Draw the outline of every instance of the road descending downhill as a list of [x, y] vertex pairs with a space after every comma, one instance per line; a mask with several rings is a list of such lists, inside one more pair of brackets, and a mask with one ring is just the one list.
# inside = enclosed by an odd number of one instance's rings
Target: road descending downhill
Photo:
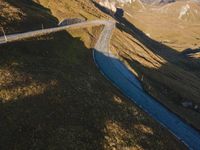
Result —
[[112, 32], [115, 28], [115, 21], [98, 20], [93, 21], [89, 21], [75, 24], [71, 25], [40, 30], [23, 33], [19, 34], [9, 35], [5, 38], [4, 36], [0, 37], [0, 44], [7, 43], [20, 40], [27, 38], [38, 36], [72, 28], [81, 28], [85, 27], [90, 26], [104, 25], [104, 28], [100, 35], [100, 36], [94, 48], [93, 53], [93, 57], [96, 64], [99, 69], [104, 76], [109, 80], [127, 97], [136, 104], [142, 109], [156, 120], [165, 127], [181, 141], [188, 146], [189, 149], [200, 150], [200, 133], [172, 112], [158, 102], [152, 97], [147, 94], [143, 89], [140, 83], [137, 79], [119, 59], [110, 52], [109, 47], [110, 41], [112, 34]]

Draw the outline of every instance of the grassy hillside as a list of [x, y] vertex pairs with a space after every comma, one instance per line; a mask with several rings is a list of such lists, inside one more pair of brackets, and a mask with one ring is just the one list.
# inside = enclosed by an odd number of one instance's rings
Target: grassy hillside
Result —
[[[110, 150], [116, 149], [120, 150], [127, 149], [185, 149], [185, 147], [178, 141], [170, 133], [132, 103], [121, 95], [100, 73], [93, 62], [92, 55], [92, 48], [102, 28], [100, 27], [66, 31], [58, 33], [3, 45], [0, 46], [0, 122], [0, 150], [14, 149], [18, 150], [37, 149], [46, 149], [50, 150], [63, 149], [103, 149]], [[47, 1], [39, 1], [44, 7], [37, 3], [25, 1], [1, 1], [1, 8], [5, 5], [8, 9], [1, 11], [1, 22], [8, 32], [17, 32], [37, 28], [33, 25], [43, 21], [45, 25], [54, 26], [58, 21], [66, 17], [63, 13], [68, 17], [71, 17], [70, 12], [74, 15], [85, 17], [89, 19], [96, 18], [101, 18], [106, 16], [95, 8], [91, 2], [82, 0], [60, 1], [52, 1], [47, 10]], [[9, 16], [13, 16], [12, 20], [8, 20]], [[26, 17], [20, 17], [22, 13]], [[16, 22], [19, 26], [14, 26]]]
[[[200, 65], [199, 56], [199, 44], [198, 39], [199, 25], [197, 26], [188, 22], [179, 22], [179, 24], [172, 26], [172, 24], [176, 24], [175, 20], [168, 18], [162, 18], [162, 16], [156, 13], [152, 14], [148, 14], [149, 10], [141, 12], [133, 13], [133, 16], [123, 20], [125, 25], [129, 26], [133, 31], [123, 27], [119, 27], [120, 30], [116, 30], [112, 41], [113, 51], [116, 51], [138, 77], [143, 84], [144, 88], [153, 96], [158, 99], [161, 103], [165, 105], [180, 116], [198, 129], [200, 129], [200, 92], [200, 75], [199, 77], [200, 70], [199, 63]], [[167, 44], [162, 42], [162, 37], [158, 37], [161, 35], [171, 41], [176, 38], [176, 41]], [[192, 103], [192, 106], [186, 108], [183, 106], [183, 102]], [[182, 25], [183, 29], [176, 27]], [[152, 32], [147, 32], [148, 30]]]
[[54, 0], [55, 1], [49, 0], [38, 0], [39, 3], [44, 6], [50, 8], [54, 16], [55, 16], [61, 20], [67, 18], [73, 18], [80, 17], [85, 18], [89, 20], [99, 18], [107, 18], [107, 16], [99, 11], [98, 9], [94, 7], [92, 2], [91, 1], [91, 0]]
[[[44, 27], [56, 26], [58, 21], [57, 18], [51, 15], [51, 11], [49, 9], [42, 6], [30, 0], [0, 0], [0, 10], [1, 8], [0, 15], [0, 27], [3, 27], [7, 35], [8, 34], [27, 31], [31, 30], [42, 29], [42, 23]], [[2, 31], [0, 28], [0, 35], [2, 35]]]
[[[199, 27], [200, 29], [200, 6], [198, 3], [191, 1], [188, 2], [184, 1], [179, 1], [181, 2], [177, 2], [162, 6], [152, 7], [144, 9], [137, 11], [136, 9], [132, 9], [132, 7], [128, 7], [124, 8], [126, 9], [128, 13], [126, 13], [126, 18], [135, 25], [146, 34], [152, 38], [166, 45], [175, 49], [175, 50], [180, 52], [186, 50], [184, 49], [190, 48], [195, 49], [200, 47], [200, 40], [199, 36], [200, 32]], [[186, 9], [187, 10], [185, 14], [181, 15], [184, 11], [182, 11]]]

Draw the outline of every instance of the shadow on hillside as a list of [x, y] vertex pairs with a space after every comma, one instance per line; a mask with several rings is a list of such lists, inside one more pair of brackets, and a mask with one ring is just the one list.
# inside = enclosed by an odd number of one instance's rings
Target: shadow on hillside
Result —
[[[184, 67], [184, 69], [192, 71], [190, 68], [194, 65], [196, 65], [184, 58], [182, 54], [183, 54], [184, 52], [185, 56], [189, 49], [183, 50], [183, 52], [179, 52], [176, 50], [153, 39], [152, 39], [149, 37], [143, 32], [131, 23], [125, 18], [118, 18], [117, 20], [121, 23], [125, 24], [124, 25], [120, 24], [116, 24], [119, 29], [124, 31], [130, 34], [144, 45], [155, 54], [158, 55], [164, 59], [168, 62], [181, 67]], [[195, 53], [199, 50], [193, 50], [193, 53]], [[200, 67], [197, 68], [200, 72]], [[192, 53], [192, 51], [189, 52]]]
[[[32, 149], [57, 149], [61, 150], [70, 149], [88, 149], [105, 149], [106, 139], [109, 140], [108, 134], [106, 130], [109, 130], [109, 136], [111, 136], [110, 147], [115, 147], [119, 149], [126, 147], [140, 147], [144, 149], [154, 149], [161, 147], [175, 150], [177, 146], [171, 136], [167, 139], [168, 132], [163, 130], [159, 125], [154, 122], [150, 118], [146, 118], [146, 114], [140, 112], [130, 102], [120, 99], [124, 99], [105, 79], [99, 72], [93, 62], [92, 57], [92, 51], [85, 47], [84, 43], [78, 38], [74, 38], [66, 32], [61, 32], [52, 35], [24, 41], [6, 44], [0, 46], [0, 68], [3, 72], [0, 72], [2, 84], [0, 82], [0, 121], [0, 150], [17, 149], [23, 150]], [[147, 127], [147, 131], [143, 130], [143, 126]]]
[[[118, 24], [117, 23], [117, 27], [121, 30], [130, 34], [139, 41], [145, 46], [152, 52], [165, 60], [166, 60], [167, 63], [163, 64], [162, 65], [159, 69], [154, 70], [147, 68], [145, 68], [141, 63], [141, 65], [137, 67], [142, 67], [147, 70], [153, 74], [158, 73], [168, 74], [170, 78], [172, 77], [172, 80], [170, 79], [169, 83], [177, 82], [178, 83], [180, 82], [185, 84], [185, 89], [186, 94], [185, 95], [180, 92], [184, 92], [184, 88], [183, 91], [179, 91], [181, 94], [176, 96], [172, 99], [178, 100], [180, 104], [180, 100], [184, 101], [185, 100], [190, 100], [192, 96], [195, 102], [197, 102], [196, 100], [200, 98], [199, 94], [195, 95], [194, 93], [186, 88], [190, 87], [191, 78], [193, 78], [193, 85], [195, 93], [199, 93], [197, 92], [200, 91], [199, 85], [200, 87], [200, 79], [196, 77], [198, 77], [198, 72], [200, 72], [199, 61], [198, 59], [191, 58], [187, 58], [183, 57], [182, 53], [176, 51], [176, 50], [169, 47], [157, 41], [152, 39], [124, 18], [120, 18], [117, 20], [121, 23], [125, 24], [125, 26]], [[163, 92], [166, 88], [166, 91], [170, 92], [171, 87], [163, 87]], [[175, 93], [167, 93], [167, 95], [175, 95], [176, 91]], [[157, 77], [152, 80], [156, 81], [158, 77]], [[130, 60], [131, 61], [134, 61], [129, 59], [129, 63], [131, 64]], [[188, 50], [184, 50], [183, 53], [187, 51]], [[137, 64], [139, 63], [135, 62], [133, 64]], [[190, 92], [188, 96], [187, 91]], [[190, 74], [191, 72], [195, 75]], [[183, 97], [180, 95], [184, 95]], [[170, 72], [169, 74], [167, 73]]]
[[[33, 30], [37, 30], [39, 29], [46, 28], [50, 27], [57, 26], [58, 22], [58, 20], [56, 17], [52, 16], [50, 9], [46, 8], [39, 4], [31, 0], [6, 0], [7, 1], [4, 3], [8, 3], [7, 8], [2, 9], [2, 16], [0, 16], [0, 28], [1, 26], [3, 27], [6, 34], [11, 34], [25, 32]], [[8, 14], [12, 15], [12, 18], [7, 18]], [[3, 34], [1, 28], [0, 31], [0, 36], [4, 35]], [[4, 5], [1, 6], [1, 3], [0, 6], [1, 7], [4, 7]], [[16, 12], [13, 11], [15, 10]]]
[[[163, 44], [149, 37], [143, 32], [124, 18], [118, 18], [119, 22], [124, 24], [125, 26], [118, 24], [117, 27], [127, 33], [130, 34], [139, 41], [151, 51], [155, 54], [167, 61], [167, 62], [160, 67], [156, 69], [148, 68], [141, 64], [136, 61], [125, 58], [134, 69], [141, 73], [139, 79], [146, 78], [143, 82], [146, 90], [150, 91], [158, 99], [168, 107], [170, 108], [182, 118], [191, 124], [200, 131], [200, 109], [194, 110], [194, 104], [200, 106], [200, 101], [199, 103], [200, 95], [199, 93], [200, 89], [200, 81], [199, 74], [200, 70], [199, 63], [199, 59], [181, 57], [184, 56], [179, 52], [174, 49]], [[193, 101], [193, 108], [188, 108], [186, 109], [181, 106], [181, 103], [185, 101]], [[175, 103], [175, 107], [173, 106]]]
[[140, 42], [152, 52], [156, 55], [164, 59], [167, 63], [164, 64], [159, 68], [154, 69], [146, 67], [142, 64], [138, 62], [133, 59], [127, 59], [126, 57], [122, 56], [136, 71], [139, 75], [139, 79], [143, 79], [143, 84], [146, 90], [151, 93], [155, 97], [162, 100], [161, 102], [171, 108], [175, 112], [183, 118], [184, 118], [191, 123], [197, 128], [200, 129], [200, 115], [199, 110], [190, 109], [190, 108], [186, 109], [181, 106], [182, 101], [191, 101], [200, 106], [200, 101], [199, 103], [200, 95], [199, 93], [200, 89], [200, 75], [199, 77], [200, 70], [199, 63], [200, 59], [189, 58], [185, 58], [182, 53], [178, 52], [174, 49], [155, 40], [150, 38], [143, 32], [131, 23], [125, 18], [117, 17], [113, 17], [113, 13], [110, 12], [105, 8], [96, 3], [95, 2], [95, 6], [105, 13], [109, 15], [118, 21], [117, 28], [124, 32], [129, 34]]
[[37, 3], [32, 0], [9, 0], [5, 1], [7, 2], [11, 5], [15, 6], [23, 10], [24, 9], [25, 9], [22, 5], [34, 8], [43, 10], [44, 11], [51, 12], [50, 9], [47, 8]]
[[[188, 66], [189, 69], [191, 65], [187, 60], [186, 60], [181, 57], [181, 53], [176, 51], [176, 50], [153, 39], [148, 36], [142, 31], [135, 26], [125, 18], [123, 17], [115, 17], [113, 12], [106, 8], [93, 1], [94, 5], [99, 9], [105, 13], [109, 15], [118, 21], [120, 23], [117, 23], [117, 28], [126, 32], [131, 35], [138, 40], [143, 44], [150, 50], [157, 55], [158, 55], [164, 59], [168, 61], [167, 62], [173, 63], [177, 65]], [[185, 51], [188, 50], [187, 48]], [[200, 71], [200, 66], [199, 69]]]
[[185, 50], [181, 53], [184, 55], [192, 54], [199, 53], [200, 53], [200, 48], [196, 49], [193, 49], [189, 48]]
[[182, 52], [181, 53], [181, 57], [182, 57], [187, 60], [189, 69], [188, 70], [192, 72], [195, 72], [196, 76], [198, 76], [200, 79], [200, 66], [199, 68], [200, 64], [200, 48], [194, 49], [189, 48], [187, 49]]
[[[92, 58], [92, 51], [86, 48], [83, 42], [78, 38], [74, 38], [66, 32], [61, 32], [45, 37], [41, 37], [36, 39], [13, 43], [0, 46], [0, 70], [8, 70], [9, 74], [5, 74], [5, 83], [1, 83], [1, 91], [6, 91], [8, 95], [1, 95], [0, 112], [0, 150], [15, 149], [25, 150], [30, 149], [104, 149], [106, 127], [111, 128], [109, 133], [112, 138], [111, 144], [118, 149], [125, 147], [139, 146], [145, 149], [160, 147], [166, 147], [174, 149], [177, 146], [167, 141], [165, 136], [161, 137], [157, 135], [169, 134], [149, 119], [143, 116], [147, 114], [140, 114], [136, 108], [126, 101], [122, 101], [115, 98], [118, 97], [124, 99], [101, 75], [94, 64]], [[146, 132], [134, 126], [147, 126], [152, 132]], [[122, 147], [118, 147], [114, 138], [120, 135], [120, 142]], [[14, 76], [13, 80], [8, 77], [8, 84], [6, 80], [10, 73]], [[39, 85], [46, 85], [44, 89], [38, 90]], [[145, 137], [145, 140], [140, 139]], [[7, 97], [9, 101], [4, 98]], [[112, 126], [115, 125], [120, 127]]]

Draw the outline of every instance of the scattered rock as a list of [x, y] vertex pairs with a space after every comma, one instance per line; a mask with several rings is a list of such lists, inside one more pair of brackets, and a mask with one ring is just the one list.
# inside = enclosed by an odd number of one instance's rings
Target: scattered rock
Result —
[[196, 110], [200, 107], [197, 105], [195, 105], [194, 108]]
[[182, 106], [186, 108], [192, 107], [193, 105], [193, 103], [188, 101], [184, 101], [186, 102], [182, 102]]

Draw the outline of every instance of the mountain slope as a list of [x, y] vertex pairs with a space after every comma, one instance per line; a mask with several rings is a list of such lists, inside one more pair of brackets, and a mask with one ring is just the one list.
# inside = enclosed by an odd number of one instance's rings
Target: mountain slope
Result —
[[[126, 9], [127, 13], [121, 22], [126, 26], [122, 28], [126, 31], [123, 36], [119, 33], [115, 33], [115, 35], [120, 34], [114, 37], [113, 47], [113, 51], [117, 51], [116, 53], [120, 56], [140, 80], [143, 84], [144, 88], [154, 97], [156, 97], [159, 101], [198, 129], [200, 126], [200, 93], [199, 95], [200, 87], [200, 78], [199, 74], [200, 70], [199, 52], [200, 44], [199, 40], [200, 30], [200, 20], [198, 19], [199, 15], [192, 15], [196, 13], [195, 9], [200, 10], [199, 4], [197, 2], [179, 1], [161, 6], [151, 6], [147, 7], [141, 11]], [[187, 6], [187, 3], [190, 7], [189, 14], [183, 17], [184, 18], [179, 19], [179, 15], [183, 6]], [[166, 10], [166, 12], [162, 12], [162, 10]]]
[[175, 2], [177, 0], [141, 0], [142, 2], [146, 4], [157, 5], [162, 5]]
[[[22, 32], [31, 30], [40, 29], [42, 28], [42, 24], [46, 27], [54, 26], [58, 23], [57, 18], [53, 17], [50, 13], [51, 13], [49, 9], [45, 8], [42, 6], [38, 4], [31, 1], [21, 0], [10, 0], [8, 1], [4, 0], [0, 0], [0, 9], [1, 9], [0, 13], [0, 17], [1, 23], [0, 21], [0, 26], [3, 27], [7, 35], [8, 34], [19, 32]], [[0, 31], [0, 35], [2, 35], [2, 31]]]
[[[109, 150], [114, 149], [155, 149], [158, 147], [162, 149], [185, 149], [185, 147], [178, 141], [172, 135], [136, 106], [125, 98], [100, 74], [93, 61], [91, 48], [92, 48], [102, 28], [98, 27], [83, 29], [66, 31], [13, 43], [6, 44], [0, 46], [1, 53], [0, 58], [0, 118], [1, 122], [0, 127], [0, 150], [15, 149], [23, 150], [32, 149], [105, 149]], [[5, 1], [1, 0], [0, 4], [3, 8], [6, 4], [10, 9], [1, 11], [3, 25], [6, 29], [6, 33], [10, 33], [39, 28], [41, 21], [46, 28], [48, 20], [50, 20], [48, 26], [55, 26], [58, 22], [66, 17], [84, 17], [88, 19], [103, 18], [110, 18], [97, 10], [91, 1], [83, 0], [57, 1], [38, 1], [43, 7], [37, 3], [24, 1]], [[12, 20], [7, 20], [7, 14], [13, 16]], [[18, 29], [16, 27], [14, 23], [18, 23]], [[25, 14], [25, 19], [20, 15]], [[46, 7], [50, 7], [47, 12]]]

